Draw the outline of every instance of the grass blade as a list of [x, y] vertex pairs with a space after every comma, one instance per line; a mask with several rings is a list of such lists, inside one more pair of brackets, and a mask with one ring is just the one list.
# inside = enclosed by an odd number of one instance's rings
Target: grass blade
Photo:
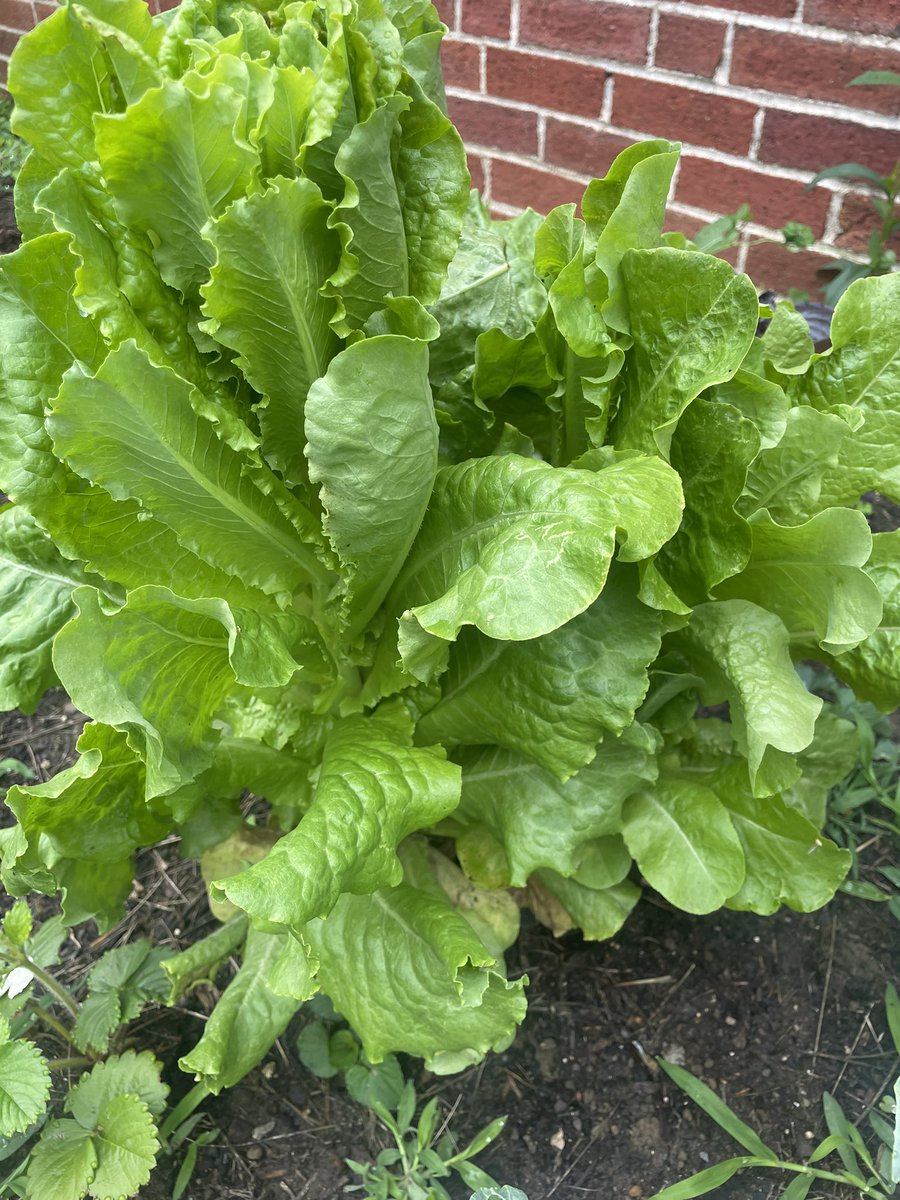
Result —
[[736, 1141], [753, 1155], [774, 1164], [778, 1162], [777, 1155], [765, 1144], [754, 1130], [746, 1124], [705, 1084], [687, 1071], [663, 1059], [658, 1059], [659, 1064], [672, 1080], [722, 1128]]
[[799, 1175], [790, 1183], [781, 1196], [781, 1200], [805, 1200], [815, 1181], [813, 1176], [809, 1176]]
[[756, 1158], [748, 1156], [743, 1156], [726, 1160], [664, 1189], [653, 1196], [649, 1200], [687, 1200], [706, 1195], [730, 1179], [742, 1168], [746, 1166], [759, 1165]]
[[823, 1107], [826, 1123], [830, 1133], [844, 1139], [843, 1143], [837, 1144], [835, 1148], [846, 1171], [857, 1178], [861, 1176], [863, 1172], [851, 1143], [851, 1137], [850, 1126], [840, 1105], [829, 1092], [824, 1092], [822, 1099]]
[[896, 1053], [900, 1056], [900, 997], [893, 983], [888, 983], [885, 994], [885, 1004], [888, 1026]]

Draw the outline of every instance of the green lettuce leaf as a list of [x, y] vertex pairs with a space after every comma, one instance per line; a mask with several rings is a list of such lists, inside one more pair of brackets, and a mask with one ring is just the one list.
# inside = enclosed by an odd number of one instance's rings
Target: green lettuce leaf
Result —
[[305, 411], [310, 479], [320, 487], [324, 529], [345, 569], [347, 580], [345, 611], [353, 630], [359, 632], [373, 617], [406, 559], [421, 524], [433, 487], [438, 457], [438, 434], [428, 378], [428, 353], [426, 343], [388, 334], [349, 346], [312, 387]]
[[339, 724], [327, 740], [313, 801], [298, 827], [281, 839], [263, 861], [238, 875], [215, 883], [215, 890], [252, 916], [292, 929], [299, 936], [310, 919], [327, 916], [344, 891], [362, 895], [399, 883], [403, 870], [396, 853], [398, 844], [412, 832], [430, 825], [452, 812], [459, 800], [459, 768], [447, 762], [439, 748], [421, 749], [412, 747], [412, 722], [403, 709], [392, 707], [371, 717], [349, 717]]
[[507, 866], [505, 884], [522, 888], [532, 872], [548, 867], [561, 876], [574, 876], [582, 865], [587, 842], [620, 832], [622, 805], [628, 796], [657, 778], [655, 742], [646, 729], [635, 723], [620, 737], [602, 742], [592, 763], [564, 782], [519, 754], [496, 747], [464, 751], [459, 755], [462, 767], [462, 796], [453, 819], [485, 827], [504, 849]]
[[525, 1014], [524, 979], [510, 984], [466, 920], [445, 900], [402, 883], [366, 897], [344, 894], [326, 920], [311, 922], [304, 931], [319, 962], [318, 978], [322, 988], [357, 1032], [369, 1062], [380, 1063], [388, 1053], [401, 1051], [425, 1058], [426, 1066], [440, 1075], [457, 1071], [480, 1060], [489, 1049], [503, 1050], [509, 1044]]
[[794, 641], [840, 654], [864, 641], [878, 626], [882, 617], [882, 599], [878, 587], [863, 569], [871, 553], [872, 538], [863, 513], [836, 508], [825, 510], [803, 525], [781, 526], [759, 511], [751, 521], [752, 551], [744, 571], [718, 586], [717, 596], [749, 600], [779, 615]]
[[565, 779], [591, 760], [604, 733], [620, 734], [630, 724], [648, 689], [647, 668], [660, 651], [662, 616], [636, 601], [630, 576], [621, 568], [612, 572], [603, 592], [586, 611], [553, 632], [525, 642], [502, 642], [489, 639], [474, 630], [464, 630], [451, 654], [438, 703], [419, 720], [418, 737], [448, 744], [499, 744]]
[[438, 472], [434, 495], [416, 542], [388, 598], [389, 608], [405, 610], [400, 622], [399, 649], [406, 671], [425, 680], [446, 663], [447, 643], [454, 640], [463, 625], [473, 624], [489, 637], [501, 640], [527, 640], [552, 631], [585, 610], [600, 593], [620, 534], [620, 559], [633, 562], [652, 555], [674, 532], [680, 519], [681, 495], [678, 477], [660, 460], [636, 457], [595, 472], [550, 468], [546, 463], [510, 456], [472, 461]]
[[[168, 369], [157, 367], [130, 341], [112, 352], [92, 378], [76, 368], [68, 373], [47, 424], [58, 452], [81, 474], [103, 486], [115, 499], [134, 499], [172, 529], [184, 545], [212, 564], [268, 592], [292, 592], [311, 579], [322, 580], [327, 573], [279, 504], [280, 483], [217, 437], [214, 425], [196, 411], [191, 386]], [[294, 503], [288, 512], [300, 520], [305, 537], [312, 538], [312, 516]]]
[[300, 665], [291, 653], [294, 644], [305, 637], [307, 626], [294, 614], [263, 614], [232, 609], [219, 599], [187, 600], [162, 587], [147, 586], [131, 592], [124, 607], [105, 607], [96, 589], [80, 587], [73, 596], [79, 613], [59, 634], [54, 645], [54, 668], [78, 707], [89, 710], [97, 720], [126, 731], [147, 764], [147, 796], [165, 795], [194, 778], [212, 762], [219, 735], [211, 721], [235, 682], [252, 687], [280, 687], [288, 682]]
[[806, 401], [822, 411], [831, 411], [838, 405], [849, 405], [865, 417], [863, 426], [842, 444], [837, 465], [824, 477], [823, 490], [830, 504], [854, 503], [865, 491], [878, 490], [900, 501], [900, 413], [895, 402], [900, 384], [900, 275], [890, 274], [856, 281], [840, 299], [831, 323], [832, 349], [816, 357], [800, 385]]
[[19, 708], [32, 713], [44, 692], [57, 682], [51, 657], [53, 637], [75, 612], [72, 597], [73, 589], [89, 582], [77, 564], [61, 557], [50, 540], [27, 513], [13, 505], [0, 506], [0, 611], [3, 615], [3, 631], [0, 635], [0, 712]]
[[621, 272], [628, 305], [630, 331], [635, 345], [626, 357], [618, 414], [612, 432], [617, 447], [667, 453], [675, 427], [685, 408], [708, 387], [730, 379], [740, 367], [756, 332], [758, 305], [755, 289], [746, 275], [736, 275], [726, 262], [708, 256], [663, 247], [651, 250], [629, 250], [622, 259]]
[[746, 600], [725, 600], [695, 608], [687, 631], [675, 635], [675, 641], [684, 646], [690, 662], [706, 681], [703, 702], [711, 705], [728, 700], [735, 733], [748, 760], [752, 779], [757, 775], [768, 746], [790, 753], [800, 752], [813, 740], [815, 723], [823, 702], [809, 694], [794, 671], [789, 654], [790, 634], [778, 616]]
[[269, 973], [283, 951], [287, 935], [262, 932], [251, 927], [248, 931], [239, 970], [223, 993], [205, 1026], [201, 1039], [190, 1052], [179, 1060], [180, 1069], [193, 1075], [215, 1094], [239, 1081], [262, 1060], [275, 1041], [284, 1031], [299, 1006], [297, 999], [278, 995], [267, 985]]
[[207, 235], [217, 254], [209, 282], [201, 288], [207, 320], [202, 328], [217, 340], [239, 352], [235, 363], [262, 398], [260, 409], [263, 453], [290, 484], [306, 480], [303, 427], [304, 402], [310, 387], [325, 371], [340, 343], [329, 327], [336, 305], [322, 294], [325, 282], [337, 267], [340, 241], [326, 228], [330, 209], [315, 184], [303, 178], [274, 181], [269, 190], [235, 202], [209, 230]]

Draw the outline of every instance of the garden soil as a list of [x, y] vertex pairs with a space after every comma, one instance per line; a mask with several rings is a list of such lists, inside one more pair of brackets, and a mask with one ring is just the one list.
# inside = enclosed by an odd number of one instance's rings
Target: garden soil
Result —
[[[853, 1121], [870, 1111], [895, 1078], [898, 1064], [885, 1026], [884, 986], [900, 977], [899, 927], [885, 907], [844, 896], [814, 915], [784, 912], [768, 918], [724, 911], [704, 918], [686, 916], [649, 893], [615, 940], [590, 945], [573, 933], [559, 940], [526, 917], [521, 938], [508, 957], [510, 974], [529, 977], [529, 1013], [512, 1048], [463, 1074], [439, 1079], [406, 1061], [422, 1101], [437, 1094], [448, 1126], [461, 1142], [499, 1114], [509, 1114], [505, 1132], [477, 1161], [499, 1180], [523, 1188], [531, 1200], [636, 1200], [740, 1150], [658, 1068], [657, 1055], [683, 1065], [708, 1083], [785, 1158], [802, 1159], [824, 1132], [821, 1093], [831, 1091]], [[299, 1065], [295, 1047], [303, 1016], [294, 1021], [267, 1059], [238, 1086], [206, 1103], [203, 1128], [219, 1130], [216, 1142], [201, 1150], [187, 1200], [337, 1200], [354, 1180], [343, 1159], [369, 1160], [388, 1143], [382, 1128], [333, 1081], [321, 1082]], [[188, 945], [214, 927], [195, 867], [179, 860], [175, 841], [140, 855], [137, 880], [124, 922], [102, 939], [91, 926], [73, 930], [62, 971], [65, 982], [76, 983], [96, 954], [128, 937], [146, 935], [174, 950]], [[49, 778], [71, 760], [82, 719], [62, 693], [51, 693], [34, 715], [0, 715], [0, 757], [17, 757], [39, 778]], [[190, 1085], [176, 1062], [196, 1041], [219, 992], [209, 986], [175, 1009], [149, 1012], [131, 1029], [131, 1044], [159, 1054], [175, 1099]], [[742, 1175], [714, 1192], [722, 1200], [776, 1200], [790, 1177], [756, 1172]], [[891, 861], [892, 847], [880, 839], [861, 850], [864, 877]], [[144, 1200], [170, 1197], [174, 1168], [164, 1158]], [[830, 1187], [810, 1192], [810, 1200], [851, 1200], [852, 1190]], [[0, 240], [11, 229], [7, 198], [0, 196]], [[216, 984], [223, 988], [232, 968], [225, 969]], [[0, 775], [0, 790], [16, 779]]]

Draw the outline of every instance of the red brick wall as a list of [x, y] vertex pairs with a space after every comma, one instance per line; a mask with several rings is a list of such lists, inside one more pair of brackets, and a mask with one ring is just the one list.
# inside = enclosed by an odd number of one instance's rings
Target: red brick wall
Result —
[[[499, 214], [510, 214], [529, 204], [541, 211], [579, 197], [588, 178], [604, 173], [617, 152], [637, 137], [662, 136], [683, 141], [685, 149], [672, 194], [671, 225], [690, 232], [746, 201], [753, 216], [732, 259], [764, 286], [816, 288], [816, 268], [831, 255], [863, 252], [873, 220], [863, 194], [851, 186], [828, 182], [808, 194], [803, 188], [815, 170], [842, 161], [858, 161], [885, 173], [900, 159], [900, 89], [846, 87], [847, 82], [866, 68], [900, 71], [900, 0], [436, 0], [450, 31], [443, 56], [451, 111], [469, 147], [473, 178]], [[17, 37], [55, 7], [55, 0], [0, 0], [0, 78]], [[815, 251], [797, 255], [760, 240], [778, 239], [777, 228], [792, 218], [810, 224], [817, 239]], [[153, 11], [175, 0], [150, 0]]]
[[[817, 289], [816, 268], [831, 256], [862, 253], [875, 218], [859, 189], [830, 182], [806, 193], [804, 187], [816, 170], [843, 161], [858, 161], [886, 174], [900, 158], [900, 89], [846, 87], [848, 81], [868, 68], [900, 71], [900, 0], [440, 0], [439, 7], [451, 31], [444, 52], [450, 110], [470, 149], [472, 174], [498, 214], [512, 214], [528, 203], [539, 210], [579, 198], [587, 180], [605, 172], [616, 153], [636, 138], [660, 135], [684, 142], [684, 152], [671, 197], [671, 226], [689, 233], [746, 201], [753, 216], [732, 259], [764, 286]], [[780, 242], [778, 229], [790, 219], [809, 224], [818, 240], [813, 252], [792, 255]]]

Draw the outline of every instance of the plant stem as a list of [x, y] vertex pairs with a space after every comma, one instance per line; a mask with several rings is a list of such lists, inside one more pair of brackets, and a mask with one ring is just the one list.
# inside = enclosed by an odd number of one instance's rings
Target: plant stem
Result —
[[24, 964], [31, 972], [36, 980], [61, 1004], [66, 1008], [73, 1018], [77, 1019], [80, 1010], [78, 1004], [68, 991], [51, 975], [24, 955]]
[[47, 1062], [48, 1068], [52, 1070], [70, 1067], [91, 1067], [95, 1065], [92, 1060], [82, 1056], [73, 1056], [49, 1060]]
[[72, 1041], [70, 1031], [64, 1026], [62, 1022], [39, 1006], [34, 1006], [29, 1009], [35, 1017], [57, 1033], [67, 1044], [71, 1045]]

